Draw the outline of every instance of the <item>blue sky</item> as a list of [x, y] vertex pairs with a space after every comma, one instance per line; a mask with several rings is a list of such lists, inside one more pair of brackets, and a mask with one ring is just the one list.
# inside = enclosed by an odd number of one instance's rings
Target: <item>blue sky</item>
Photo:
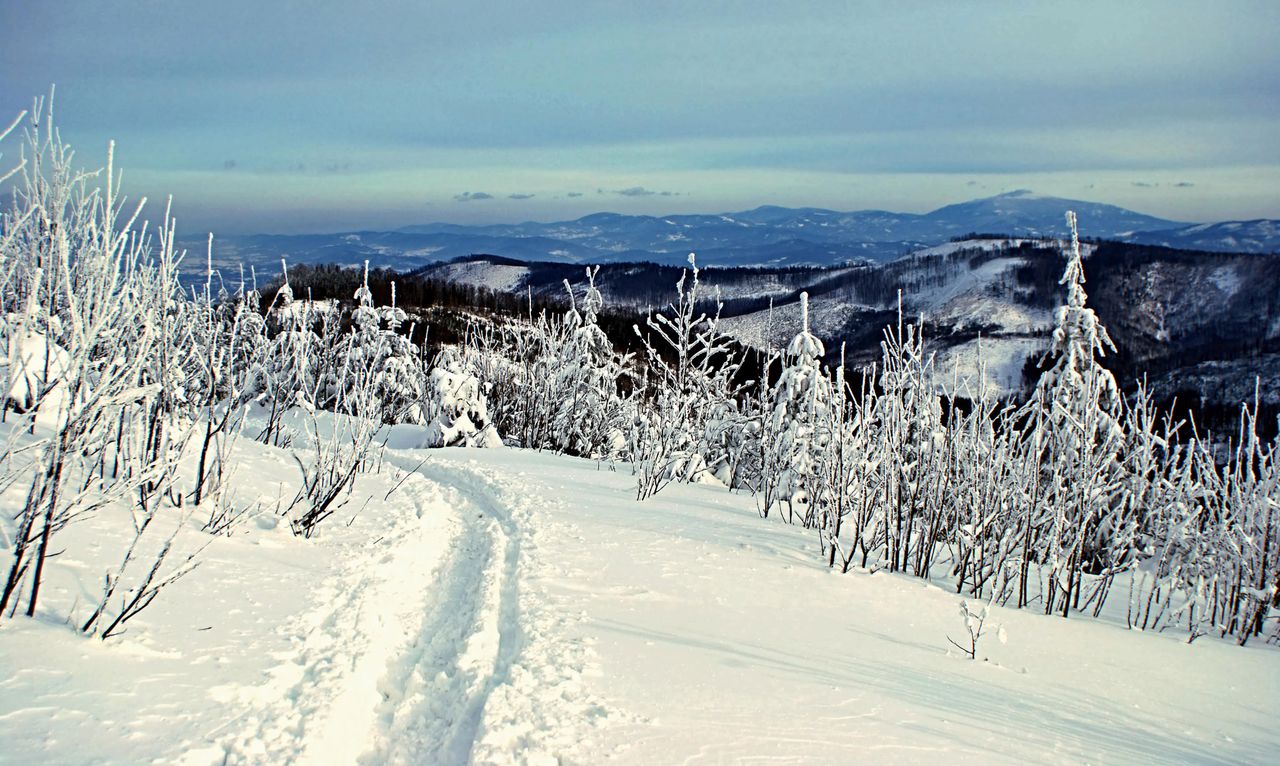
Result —
[[56, 82], [58, 122], [86, 164], [100, 163], [107, 139], [115, 139], [127, 190], [158, 200], [172, 193], [183, 230], [292, 232], [387, 227], [437, 220], [477, 222], [567, 218], [601, 210], [641, 213], [716, 212], [773, 204], [917, 211], [1013, 189], [1108, 202], [1183, 221], [1280, 216], [1280, 4], [1273, 0], [1206, 2], [759, 2], [365, 2], [80, 2], [0, 0], [0, 116], [6, 121]]

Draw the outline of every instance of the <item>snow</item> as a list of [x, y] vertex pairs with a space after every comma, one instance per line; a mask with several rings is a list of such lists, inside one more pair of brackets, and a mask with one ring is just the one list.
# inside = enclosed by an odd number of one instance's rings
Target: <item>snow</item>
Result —
[[[954, 330], [976, 330], [1020, 338], [991, 348], [998, 356], [988, 358], [988, 380], [998, 390], [1006, 391], [1019, 385], [1022, 361], [1033, 349], [1045, 345], [1025, 337], [1049, 332], [1054, 323], [1051, 311], [1023, 305], [1009, 293], [1017, 288], [1010, 271], [1024, 262], [1018, 257], [996, 257], [971, 269], [965, 264], [958, 265], [945, 281], [937, 285], [914, 286], [903, 292], [904, 308], [908, 318], [922, 315], [930, 322], [948, 325]], [[722, 319], [722, 329], [743, 343], [781, 347], [793, 336], [799, 326], [800, 312], [798, 302]], [[822, 338], [837, 340], [858, 315], [871, 309], [891, 307], [861, 305], [846, 297], [819, 296], [811, 300], [814, 332]], [[977, 368], [973, 342], [966, 342], [957, 349], [946, 349], [948, 359], [957, 358], [970, 376], [976, 374]], [[964, 248], [958, 246], [990, 245], [984, 249], [999, 250], [1008, 240], [983, 240], [950, 244], [922, 252], [942, 256]], [[913, 285], [917, 277], [908, 268], [902, 276], [903, 284]], [[949, 361], [945, 369], [941, 379], [951, 380], [951, 365]]]
[[[11, 314], [6, 318], [6, 324], [17, 328], [8, 338], [6, 355], [0, 358], [0, 378], [9, 381], [2, 401], [6, 407], [10, 403], [20, 411], [28, 410], [37, 401], [44, 397], [46, 410], [58, 411], [63, 398], [62, 388], [58, 383], [71, 363], [67, 352], [56, 344], [51, 342], [46, 334], [29, 328], [22, 328], [18, 317]], [[51, 383], [53, 387], [47, 393], [43, 389]]]
[[[926, 763], [1273, 762], [1280, 743], [1269, 704], [1280, 692], [1276, 649], [1129, 631], [1113, 622], [1057, 618], [994, 607], [975, 663], [947, 643], [964, 635], [958, 596], [929, 583], [883, 573], [834, 574], [814, 555], [815, 540], [801, 530], [758, 518], [752, 498], [709, 486], [678, 485], [638, 505], [628, 467], [516, 450], [388, 450], [377, 472], [362, 476], [351, 502], [310, 541], [292, 537], [272, 511], [279, 498], [291, 496], [296, 469], [285, 451], [241, 443], [237, 500], [257, 505], [254, 522], [212, 542], [200, 568], [167, 591], [117, 639], [85, 640], [55, 618], [95, 589], [100, 564], [81, 555], [52, 558], [42, 616], [5, 621], [0, 637], [0, 761], [56, 763], [721, 763], [766, 759], [797, 763], [877, 761]], [[128, 527], [123, 509], [109, 509], [61, 532], [71, 552], [108, 544]], [[1, 497], [6, 511], [22, 498], [20, 486]]]
[[978, 239], [954, 241], [914, 251], [905, 257], [910, 258], [941, 256], [947, 256], [962, 251], [971, 251], [975, 250], [986, 252], [1016, 248], [1031, 240], [1021, 239], [995, 238], [997, 239]]
[[[721, 319], [720, 330], [742, 342], [762, 348], [772, 347], [783, 348], [795, 335], [801, 324], [801, 307], [799, 302], [793, 302], [746, 314]], [[867, 308], [842, 301], [819, 298], [810, 300], [810, 320], [813, 333], [824, 338], [837, 338], [850, 321]]]
[[[1014, 257], [999, 257], [983, 263], [976, 268], [961, 268], [952, 279], [936, 287], [928, 287], [906, 294], [904, 298], [913, 312], [922, 312], [931, 320], [944, 319], [956, 322], [967, 318], [976, 321], [982, 319], [985, 312], [991, 319], [1002, 322], [1002, 329], [1027, 331], [1029, 325], [1049, 326], [1048, 311], [1033, 317], [1034, 310], [1019, 306], [1010, 301], [998, 299], [997, 287], [1011, 270], [1023, 263], [1022, 259]], [[1000, 300], [1001, 307], [985, 307], [979, 302], [994, 299]]]
[[483, 288], [499, 292], [512, 292], [518, 289], [529, 272], [528, 267], [515, 265], [494, 263], [486, 261], [470, 261], [443, 265], [439, 271], [440, 277], [448, 281]]
[[937, 390], [976, 394], [979, 389], [981, 371], [985, 369], [986, 391], [993, 396], [1002, 396], [1019, 393], [1023, 386], [1022, 375], [1025, 363], [1030, 358], [1038, 358], [1048, 352], [1049, 340], [1042, 337], [998, 337], [984, 337], [946, 348], [937, 353], [933, 369], [933, 380]]
[[1228, 298], [1236, 294], [1244, 283], [1241, 276], [1233, 265], [1228, 264], [1215, 269], [1209, 276], [1210, 281]]

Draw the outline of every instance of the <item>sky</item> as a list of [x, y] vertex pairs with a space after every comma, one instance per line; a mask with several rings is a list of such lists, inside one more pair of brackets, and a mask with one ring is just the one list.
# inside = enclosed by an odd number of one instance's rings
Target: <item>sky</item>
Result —
[[[1274, 0], [1057, 2], [956, 0], [899, 2], [539, 1], [304, 2], [265, 0], [83, 2], [0, 0], [0, 122], [6, 123], [55, 85], [55, 120], [85, 166], [99, 166], [112, 139], [128, 193], [156, 202], [172, 195], [181, 230], [233, 233], [378, 229], [434, 221], [469, 223], [567, 219], [602, 210], [650, 214], [735, 211], [766, 204], [917, 212], [1015, 189], [1114, 204], [1179, 221], [1280, 217], [1280, 3]], [[13, 137], [0, 146], [2, 169], [19, 155]]]

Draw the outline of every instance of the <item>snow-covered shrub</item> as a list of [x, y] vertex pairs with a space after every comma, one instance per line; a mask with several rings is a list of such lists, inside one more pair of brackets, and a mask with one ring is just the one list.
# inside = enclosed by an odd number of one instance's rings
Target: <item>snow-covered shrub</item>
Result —
[[443, 349], [429, 375], [424, 413], [426, 420], [426, 447], [464, 446], [477, 447], [502, 447], [501, 438], [490, 420], [487, 402], [481, 390], [480, 381], [473, 375], [466, 372], [456, 351], [452, 349]]
[[427, 420], [422, 404], [426, 394], [426, 372], [421, 350], [413, 341], [416, 325], [411, 324], [406, 335], [399, 333], [408, 316], [396, 304], [395, 282], [391, 286], [391, 304], [378, 310], [382, 326], [381, 332], [385, 349], [375, 375], [375, 394], [382, 406], [382, 422], [422, 424]]
[[565, 283], [571, 305], [563, 320], [567, 335], [556, 359], [548, 395], [559, 403], [551, 417], [551, 440], [558, 450], [585, 457], [610, 458], [617, 455], [621, 440], [621, 417], [622, 401], [618, 394], [618, 383], [630, 358], [618, 354], [597, 322], [597, 317], [603, 306], [603, 297], [595, 285], [596, 268], [585, 271], [588, 282], [580, 313], [569, 282]]
[[951, 433], [942, 423], [941, 401], [930, 382], [933, 358], [925, 349], [921, 320], [914, 324], [903, 323], [901, 308], [897, 328], [886, 328], [882, 349], [882, 362], [878, 382], [881, 392], [875, 401], [876, 409], [871, 415], [875, 420], [881, 452], [877, 464], [882, 476], [880, 482], [884, 498], [880, 516], [880, 529], [884, 546], [883, 563], [890, 571], [911, 570], [920, 577], [927, 573], [939, 531], [936, 527], [948, 493]]
[[[961, 616], [966, 636], [964, 645], [947, 636], [948, 641], [967, 656], [971, 660], [976, 660], [980, 641], [983, 635], [984, 629], [990, 616], [991, 601], [982, 604], [980, 608], [975, 609], [967, 600], [961, 600], [959, 607], [959, 612]], [[1000, 626], [998, 630], [998, 636], [1000, 643], [1006, 643], [1007, 639], [1004, 627]]]
[[545, 449], [599, 459], [617, 458], [623, 451], [628, 406], [620, 391], [620, 382], [629, 375], [630, 357], [616, 351], [596, 321], [604, 301], [594, 282], [597, 269], [588, 269], [586, 293], [579, 302], [567, 281], [568, 309], [559, 314], [542, 313], [512, 320], [473, 319], [461, 352], [464, 369], [477, 377], [491, 407], [493, 421], [500, 433], [512, 443], [531, 449]]
[[[690, 481], [709, 475], [722, 463], [738, 461], [719, 450], [726, 445], [745, 445], [746, 439], [724, 439], [725, 415], [734, 408], [727, 404], [741, 392], [734, 378], [742, 361], [736, 359], [726, 337], [719, 331], [720, 302], [717, 298], [715, 315], [701, 311], [699, 273], [693, 253], [689, 255], [690, 268], [677, 282], [677, 300], [669, 306], [669, 313], [651, 314], [646, 321], [646, 332], [633, 328], [645, 347], [645, 371], [640, 388], [645, 402], [636, 408], [627, 439], [637, 479], [637, 499], [643, 499], [656, 493], [672, 481]], [[712, 414], [719, 415], [713, 428], [707, 428]]]
[[[110, 148], [102, 187], [90, 183], [96, 175], [74, 171], [71, 154], [38, 102], [26, 134], [27, 158], [13, 193], [13, 207], [4, 213], [0, 258], [0, 316], [12, 317], [4, 326], [6, 347], [15, 350], [19, 365], [8, 364], [4, 391], [14, 393], [16, 378], [25, 381], [24, 413], [12, 413], [1, 464], [5, 486], [29, 476], [29, 489], [17, 517], [7, 575], [0, 596], [0, 616], [12, 613], [26, 589], [26, 615], [35, 615], [45, 566], [55, 534], [76, 518], [111, 502], [132, 502], [135, 539], [106, 585], [93, 616], [82, 629], [95, 632], [121, 584], [136, 579], [133, 550], [162, 511], [184, 516], [182, 491], [176, 487], [176, 467], [191, 440], [189, 375], [194, 351], [186, 329], [187, 311], [175, 276], [180, 254], [175, 253], [172, 222], [167, 212], [154, 249], [151, 237], [131, 232], [139, 211], [124, 219]], [[153, 594], [128, 601], [115, 616], [106, 618], [107, 634], [154, 597], [169, 550], [162, 545], [134, 593]], [[44, 335], [45, 363], [35, 386], [20, 360], [33, 358], [24, 349], [33, 331]], [[20, 452], [14, 448], [20, 438], [27, 441]]]
[[[801, 293], [802, 327], [784, 353], [782, 371], [772, 393], [769, 411], [765, 418], [763, 431], [770, 475], [764, 480], [772, 489], [763, 495], [784, 509], [788, 523], [798, 521], [807, 528], [818, 523], [818, 508], [825, 494], [823, 465], [828, 459], [826, 453], [833, 445], [833, 416], [841, 405], [836, 398], [844, 392], [835, 388], [821, 363], [825, 352], [822, 342], [809, 331], [808, 293]], [[761, 514], [767, 517], [771, 509], [765, 505]]]
[[194, 505], [207, 507], [204, 530], [214, 533], [230, 533], [234, 524], [244, 515], [244, 508], [234, 509], [228, 502], [228, 490], [235, 467], [231, 455], [245, 427], [250, 403], [261, 390], [263, 363], [268, 342], [266, 322], [259, 312], [260, 298], [256, 288], [251, 288], [242, 275], [236, 293], [232, 296], [223, 285], [215, 294], [213, 289], [212, 238], [211, 234], [206, 254], [206, 277], [203, 289], [193, 288], [189, 305], [191, 331], [196, 352], [192, 356], [195, 367], [191, 375], [195, 382], [192, 396], [197, 408], [192, 417], [202, 424], [194, 484], [188, 496]]
[[267, 313], [267, 319], [270, 341], [263, 350], [262, 360], [258, 364], [257, 388], [254, 399], [266, 410], [266, 423], [256, 438], [263, 443], [281, 447], [288, 446], [291, 436], [283, 427], [283, 417], [291, 408], [314, 409], [316, 394], [322, 389], [327, 390], [334, 385], [333, 379], [326, 380], [321, 367], [321, 359], [324, 348], [321, 337], [313, 330], [318, 316], [322, 317], [330, 312], [318, 310], [312, 300], [296, 300], [288, 278], [287, 264], [282, 263], [283, 283], [274, 296]]

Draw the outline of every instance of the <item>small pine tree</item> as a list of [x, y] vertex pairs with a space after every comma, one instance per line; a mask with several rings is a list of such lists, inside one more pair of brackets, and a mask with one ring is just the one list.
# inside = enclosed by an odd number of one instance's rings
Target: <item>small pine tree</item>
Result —
[[1088, 544], [1094, 539], [1098, 524], [1119, 490], [1121, 475], [1118, 457], [1125, 438], [1120, 424], [1122, 404], [1114, 377], [1099, 361], [1114, 346], [1093, 310], [1086, 306], [1085, 279], [1075, 213], [1067, 212], [1067, 221], [1072, 233], [1061, 283], [1066, 289], [1066, 303], [1057, 310], [1052, 351], [1055, 361], [1040, 379], [1033, 403], [1037, 408], [1034, 440], [1038, 445], [1052, 530], [1043, 559], [1048, 563], [1050, 579], [1045, 612], [1060, 612], [1064, 617], [1079, 603], [1081, 575], [1099, 554]]
[[832, 443], [831, 425], [836, 404], [836, 391], [821, 362], [825, 351], [822, 341], [810, 331], [808, 293], [801, 292], [802, 328], [788, 346], [783, 356], [783, 368], [772, 394], [772, 408], [766, 429], [774, 459], [767, 461], [778, 469], [776, 498], [786, 506], [788, 522], [798, 520], [807, 527], [817, 524], [818, 510], [813, 506], [820, 495], [821, 466]]

